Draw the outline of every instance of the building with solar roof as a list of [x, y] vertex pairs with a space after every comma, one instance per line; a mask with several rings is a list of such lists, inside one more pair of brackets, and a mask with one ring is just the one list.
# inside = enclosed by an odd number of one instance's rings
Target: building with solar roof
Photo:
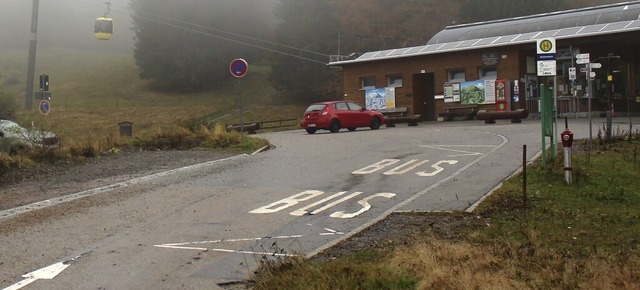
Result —
[[608, 5], [446, 27], [421, 46], [367, 52], [357, 56], [336, 58], [328, 65], [343, 68], [344, 99], [364, 104], [369, 94], [385, 94], [387, 107], [376, 109], [402, 112], [410, 116], [419, 115], [421, 120], [431, 121], [454, 118], [471, 118], [477, 110], [496, 111], [511, 111], [526, 108], [532, 117], [539, 113], [540, 90], [548, 88], [553, 94], [558, 114], [562, 116], [601, 116], [611, 111], [615, 116], [640, 115], [640, 0]]

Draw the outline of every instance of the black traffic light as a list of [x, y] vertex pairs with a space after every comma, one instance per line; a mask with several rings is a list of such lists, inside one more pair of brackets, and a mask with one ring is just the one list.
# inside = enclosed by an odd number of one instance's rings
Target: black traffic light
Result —
[[40, 76], [40, 83], [39, 90], [42, 91], [49, 91], [49, 76], [45, 74], [41, 75]]

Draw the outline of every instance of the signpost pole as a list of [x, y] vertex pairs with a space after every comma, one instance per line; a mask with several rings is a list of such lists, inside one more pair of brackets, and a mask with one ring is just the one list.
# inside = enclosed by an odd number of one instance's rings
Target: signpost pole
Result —
[[33, 0], [31, 27], [29, 50], [28, 58], [27, 77], [26, 89], [25, 96], [25, 110], [32, 110], [33, 94], [33, 85], [35, 77], [36, 50], [37, 46], [37, 30], [38, 24], [39, 4], [39, 0]]
[[[551, 137], [551, 158], [555, 160], [556, 152], [555, 135], [557, 131], [557, 122], [554, 127], [553, 122], [556, 122], [558, 112], [557, 99], [557, 82], [556, 59], [556, 40], [553, 38], [547, 38], [536, 40], [537, 60], [538, 71], [536, 75], [544, 77], [553, 76], [553, 88], [547, 89], [542, 85], [540, 94], [541, 102], [541, 113], [543, 126], [543, 155], [545, 154], [544, 147], [545, 147], [544, 140], [545, 136]], [[553, 96], [549, 96], [545, 93], [553, 94]], [[543, 158], [543, 166], [545, 166], [545, 162]], [[548, 124], [544, 125], [546, 121]], [[546, 160], [546, 155], [544, 157]]]
[[587, 62], [586, 67], [588, 68], [587, 71], [586, 76], [588, 84], [588, 91], [589, 89], [588, 98], [588, 105], [589, 127], [589, 137], [588, 148], [589, 152], [590, 152], [592, 144], [592, 130], [593, 132], [592, 125], [592, 110], [591, 106], [593, 91], [592, 82], [590, 74], [591, 70], [591, 64]]
[[241, 139], [244, 133], [243, 109], [242, 93], [241, 86], [241, 79], [245, 76], [248, 71], [248, 63], [243, 59], [239, 58], [233, 60], [230, 64], [230, 71], [232, 75], [238, 79], [238, 92], [239, 96], [240, 118], [240, 127]]
[[238, 78], [238, 88], [239, 98], [240, 116], [240, 126], [241, 139], [244, 134], [244, 130], [243, 111], [243, 99], [241, 85], [241, 78]]
[[[560, 136], [555, 134], [559, 134], [558, 129], [558, 92], [557, 75], [554, 75], [554, 86], [553, 90], [554, 98], [553, 96], [554, 104], [554, 133], [553, 131], [554, 136], [554, 140], [560, 140], [556, 137]], [[557, 157], [556, 156], [556, 152], [555, 147], [556, 149], [556, 145], [557, 144], [553, 143], [553, 158]]]

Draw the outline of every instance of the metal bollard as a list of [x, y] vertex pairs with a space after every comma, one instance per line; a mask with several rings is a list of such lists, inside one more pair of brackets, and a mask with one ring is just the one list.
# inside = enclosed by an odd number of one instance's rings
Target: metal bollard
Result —
[[572, 165], [571, 160], [572, 156], [572, 152], [573, 132], [569, 131], [566, 118], [565, 119], [565, 130], [561, 134], [562, 143], [564, 150], [564, 166], [565, 180], [568, 184], [572, 184]]

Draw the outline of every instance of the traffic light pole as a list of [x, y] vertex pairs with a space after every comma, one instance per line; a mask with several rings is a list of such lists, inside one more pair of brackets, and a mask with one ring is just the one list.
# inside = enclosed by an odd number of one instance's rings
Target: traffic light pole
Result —
[[26, 83], [25, 104], [25, 110], [32, 110], [32, 102], [34, 93], [33, 90], [33, 85], [35, 77], [36, 48], [37, 44], [37, 30], [38, 22], [39, 0], [33, 0], [31, 30], [29, 50], [28, 60], [27, 79]]

